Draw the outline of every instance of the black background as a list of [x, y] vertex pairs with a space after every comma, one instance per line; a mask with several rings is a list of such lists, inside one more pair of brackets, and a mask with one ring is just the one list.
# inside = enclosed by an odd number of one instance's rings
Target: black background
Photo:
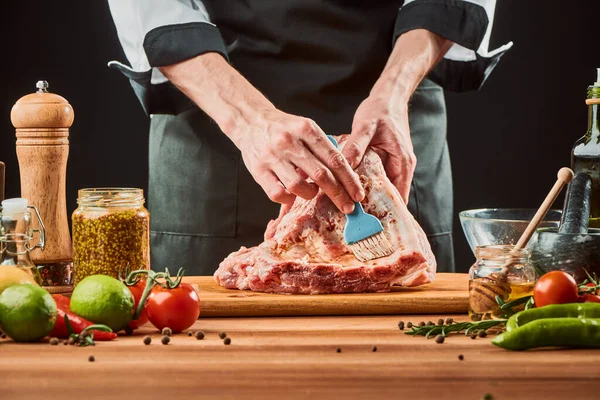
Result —
[[[586, 87], [595, 80], [596, 67], [600, 67], [600, 54], [596, 47], [598, 31], [593, 25], [593, 15], [600, 15], [600, 2], [596, 0], [579, 0], [575, 2], [553, 2], [538, 0], [499, 0], [496, 9], [496, 20], [490, 49], [511, 41], [516, 44], [504, 57], [481, 91], [463, 94], [447, 93], [449, 133], [455, 190], [455, 214], [464, 209], [486, 207], [537, 207], [554, 182], [559, 167], [569, 165], [571, 144], [585, 132], [587, 117], [585, 98]], [[74, 211], [77, 189], [82, 187], [121, 186], [147, 187], [147, 135], [148, 121], [125, 78], [105, 65], [110, 60], [125, 60], [105, 1], [26, 1], [4, 4], [0, 11], [0, 35], [3, 45], [0, 53], [3, 69], [0, 91], [0, 159], [7, 164], [7, 197], [19, 196], [19, 176], [15, 148], [14, 130], [10, 122], [10, 109], [18, 98], [33, 91], [36, 80], [44, 79], [50, 81], [50, 89], [68, 99], [75, 111], [67, 176], [67, 196], [69, 212]], [[473, 260], [456, 217], [455, 234], [457, 271], [466, 271]]]

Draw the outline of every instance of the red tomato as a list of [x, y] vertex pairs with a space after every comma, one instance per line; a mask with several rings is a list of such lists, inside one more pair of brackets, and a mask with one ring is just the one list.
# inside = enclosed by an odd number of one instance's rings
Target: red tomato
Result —
[[593, 302], [600, 303], [600, 296], [593, 294], [586, 294], [579, 296], [579, 301], [582, 302]]
[[[590, 282], [584, 285], [588, 287], [595, 290], [596, 286], [594, 283]], [[592, 291], [594, 292], [589, 292], [595, 294], [596, 294], [596, 290]]]
[[177, 288], [171, 289], [165, 289], [158, 285], [153, 288], [148, 298], [146, 305], [147, 314], [150, 321], [158, 330], [168, 327], [175, 333], [183, 331], [193, 325], [200, 315], [200, 301], [196, 292], [189, 284], [181, 283]]
[[576, 282], [572, 276], [565, 272], [561, 271], [551, 271], [542, 276], [535, 285], [534, 290], [534, 299], [536, 307], [542, 307], [546, 305], [553, 304], [573, 303], [578, 302], [578, 288]]
[[[134, 285], [128, 287], [132, 294], [134, 298], [135, 302], [135, 310], [137, 310], [138, 305], [145, 288], [146, 284], [146, 279], [141, 279]], [[146, 309], [145, 307], [142, 311], [138, 320], [133, 320], [129, 323], [128, 327], [134, 330], [138, 328], [148, 322], [148, 318]]]

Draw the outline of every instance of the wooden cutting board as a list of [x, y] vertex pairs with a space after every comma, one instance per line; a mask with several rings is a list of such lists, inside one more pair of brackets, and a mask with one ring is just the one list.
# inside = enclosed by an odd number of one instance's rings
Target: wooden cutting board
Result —
[[184, 278], [185, 282], [197, 285], [200, 292], [201, 306], [201, 317], [278, 316], [343, 315], [420, 314], [460, 314], [468, 312], [468, 274], [438, 273], [434, 283], [414, 288], [394, 288], [392, 292], [386, 293], [341, 294], [327, 295], [284, 295], [225, 289], [215, 283], [212, 277], [202, 276]]

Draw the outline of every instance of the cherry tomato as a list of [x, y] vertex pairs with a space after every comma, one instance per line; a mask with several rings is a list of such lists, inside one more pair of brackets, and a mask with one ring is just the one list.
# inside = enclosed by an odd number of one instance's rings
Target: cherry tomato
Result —
[[[584, 285], [588, 287], [595, 290], [596, 286], [594, 283], [590, 282]], [[596, 290], [592, 291], [594, 292], [589, 292], [595, 294], [596, 294]]]
[[193, 325], [200, 315], [200, 301], [196, 292], [189, 284], [182, 283], [174, 289], [167, 289], [160, 286], [155, 286], [148, 297], [146, 305], [147, 314], [150, 321], [158, 330], [168, 327], [175, 333], [183, 331]]
[[600, 296], [593, 294], [586, 294], [579, 296], [579, 301], [582, 302], [593, 302], [600, 303]]
[[[137, 310], [138, 305], [145, 288], [146, 283], [146, 279], [140, 279], [136, 284], [128, 287], [134, 297], [135, 303], [135, 310]], [[148, 318], [146, 309], [145, 307], [142, 311], [138, 320], [133, 320], [129, 323], [128, 327], [132, 329], [136, 329], [148, 322]]]
[[576, 282], [572, 276], [565, 272], [561, 271], [551, 271], [542, 276], [535, 285], [534, 290], [534, 299], [536, 307], [542, 307], [546, 305], [553, 304], [573, 303], [578, 302], [578, 288]]

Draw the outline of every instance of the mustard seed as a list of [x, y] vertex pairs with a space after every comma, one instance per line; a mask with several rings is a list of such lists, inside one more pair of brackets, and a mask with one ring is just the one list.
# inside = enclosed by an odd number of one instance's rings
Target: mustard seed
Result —
[[115, 210], [97, 208], [93, 211], [79, 208], [73, 214], [72, 219], [74, 276], [73, 277], [75, 285], [88, 275], [101, 274], [108, 275], [118, 278], [119, 268], [124, 265], [135, 266], [136, 269], [149, 269], [149, 212], [143, 207], [127, 208], [119, 207]]

